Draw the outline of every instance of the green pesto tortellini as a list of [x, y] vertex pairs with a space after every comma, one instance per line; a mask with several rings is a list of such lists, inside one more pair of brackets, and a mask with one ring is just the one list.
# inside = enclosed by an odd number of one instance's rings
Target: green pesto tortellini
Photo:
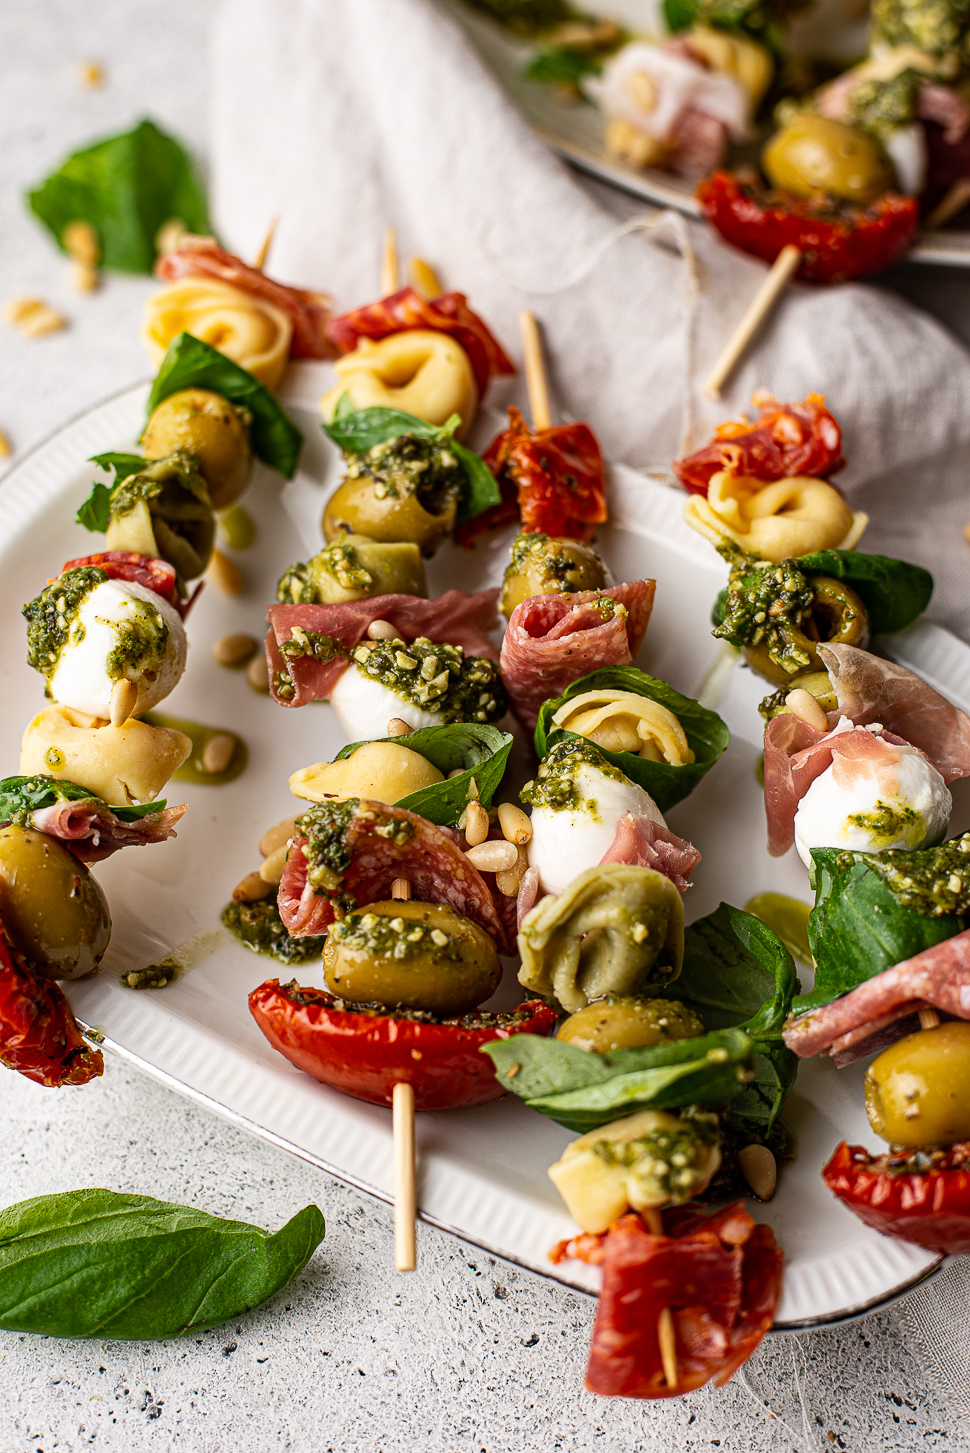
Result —
[[106, 549], [140, 553], [169, 561], [182, 581], [194, 579], [205, 571], [211, 557], [215, 535], [215, 521], [207, 483], [199, 472], [196, 456], [178, 449], [167, 457], [148, 463], [145, 468], [125, 478], [111, 493], [109, 521], [106, 532]]
[[427, 586], [423, 560], [418, 545], [412, 542], [381, 542], [359, 535], [347, 534], [332, 542], [306, 563], [297, 563], [289, 567], [278, 583], [276, 599], [285, 604], [336, 604], [398, 593], [427, 598]]

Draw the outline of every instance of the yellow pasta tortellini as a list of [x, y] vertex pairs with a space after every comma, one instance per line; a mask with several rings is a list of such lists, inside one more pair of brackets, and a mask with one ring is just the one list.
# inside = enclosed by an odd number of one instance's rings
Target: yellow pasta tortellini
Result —
[[293, 328], [290, 317], [274, 304], [224, 282], [203, 277], [193, 277], [174, 282], [152, 297], [146, 305], [146, 319], [140, 336], [157, 367], [170, 345], [181, 333], [186, 332], [219, 350], [271, 389], [279, 386], [287, 365]]
[[20, 771], [23, 775], [45, 775], [73, 782], [112, 804], [141, 803], [155, 799], [176, 770], [188, 759], [192, 749], [191, 739], [180, 731], [153, 726], [132, 718], [119, 727], [61, 705], [51, 705], [34, 717], [25, 731], [21, 746]]
[[680, 722], [674, 713], [659, 703], [633, 692], [605, 689], [586, 692], [569, 700], [553, 716], [554, 726], [582, 735], [610, 752], [630, 752], [648, 760], [679, 766], [692, 763], [695, 759]]
[[692, 495], [683, 506], [686, 523], [715, 544], [726, 534], [745, 550], [775, 564], [816, 550], [855, 547], [868, 522], [868, 515], [852, 511], [839, 492], [822, 479], [796, 476], [768, 483], [758, 479], [721, 471], [711, 477], [707, 497]]
[[331, 424], [340, 396], [347, 394], [356, 410], [377, 405], [403, 411], [434, 425], [442, 426], [456, 412], [463, 421], [455, 436], [463, 438], [474, 418], [479, 404], [477, 385], [468, 355], [458, 342], [446, 333], [429, 330], [410, 330], [392, 335], [377, 342], [362, 338], [353, 352], [333, 364], [340, 381], [319, 400], [323, 422]]
[[442, 772], [418, 753], [398, 743], [371, 742], [361, 745], [350, 757], [332, 762], [320, 762], [294, 772], [289, 779], [290, 790], [296, 797], [315, 802], [353, 797], [359, 797], [392, 805], [414, 792], [444, 780]]

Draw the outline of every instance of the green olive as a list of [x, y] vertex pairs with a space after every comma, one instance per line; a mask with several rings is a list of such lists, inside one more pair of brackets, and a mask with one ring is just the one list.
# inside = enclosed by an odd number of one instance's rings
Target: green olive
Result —
[[506, 569], [499, 608], [507, 617], [524, 600], [539, 595], [601, 589], [607, 584], [607, 572], [599, 556], [590, 546], [568, 538], [549, 537], [541, 534], [520, 533], [512, 545], [510, 564]]
[[315, 603], [334, 604], [397, 593], [425, 598], [428, 594], [423, 560], [417, 543], [400, 541], [390, 542], [376, 541], [360, 535], [342, 535], [307, 563], [307, 580]]
[[333, 925], [325, 942], [323, 958], [325, 983], [336, 996], [354, 1003], [378, 1003], [395, 1008], [427, 1011], [445, 1018], [468, 1012], [493, 995], [503, 973], [496, 948], [488, 933], [446, 905], [397, 900], [373, 903]]
[[559, 1027], [556, 1036], [580, 1048], [605, 1054], [618, 1049], [650, 1046], [699, 1036], [705, 1034], [705, 1027], [699, 1017], [678, 1001], [612, 995], [593, 1002], [567, 1018]]
[[42, 975], [59, 979], [79, 978], [97, 968], [110, 940], [111, 920], [104, 893], [85, 865], [58, 840], [33, 829], [10, 824], [0, 829], [0, 918], [14, 945]]
[[[808, 616], [794, 632], [797, 643], [810, 657], [807, 671], [811, 674], [827, 674], [817, 649], [819, 644], [849, 644], [864, 649], [869, 641], [869, 618], [865, 605], [857, 593], [846, 583], [830, 577], [813, 576], [814, 599]], [[794, 680], [784, 667], [771, 660], [766, 642], [744, 647], [742, 654], [751, 668], [772, 682], [793, 689], [804, 682]]]
[[440, 514], [425, 509], [416, 494], [395, 495], [378, 493], [380, 485], [367, 478], [347, 479], [336, 491], [327, 504], [323, 518], [323, 532], [328, 544], [347, 535], [362, 535], [373, 541], [384, 543], [411, 542], [426, 556], [430, 556], [454, 526], [457, 509], [456, 499], [446, 497]]
[[866, 1111], [873, 1130], [892, 1144], [909, 1147], [945, 1145], [970, 1139], [970, 1022], [953, 1021], [909, 1035], [881, 1053], [867, 1069], [865, 1084]]
[[221, 395], [202, 389], [193, 388], [176, 392], [164, 400], [152, 413], [140, 442], [148, 459], [160, 459], [180, 450], [192, 452], [198, 459], [198, 468], [208, 486], [213, 508], [223, 510], [234, 504], [246, 488], [251, 470], [252, 458], [248, 424], [244, 415]]
[[864, 206], [893, 187], [895, 179], [891, 163], [877, 142], [856, 128], [808, 111], [801, 111], [767, 142], [762, 154], [763, 168], [773, 186], [796, 197], [807, 198], [820, 193]]

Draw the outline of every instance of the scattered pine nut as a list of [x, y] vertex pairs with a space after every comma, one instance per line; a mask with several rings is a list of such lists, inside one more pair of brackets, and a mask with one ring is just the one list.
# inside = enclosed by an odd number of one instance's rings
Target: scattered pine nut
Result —
[[447, 774], [448, 780], [452, 780], [462, 775], [466, 769], [459, 767], [454, 769], [453, 769]]
[[392, 737], [402, 736], [412, 733], [413, 729], [410, 725], [401, 719], [396, 717], [390, 719], [387, 726], [387, 736]]
[[79, 68], [79, 79], [81, 86], [87, 89], [97, 89], [103, 87], [105, 80], [105, 74], [103, 66], [97, 61], [90, 60], [81, 64]]
[[6, 434], [0, 429], [0, 457], [9, 457], [13, 452], [13, 448]]
[[258, 901], [269, 896], [272, 891], [272, 885], [263, 879], [257, 871], [253, 871], [243, 878], [233, 891], [232, 897], [234, 902], [241, 903]]
[[803, 688], [795, 688], [786, 696], [785, 705], [787, 710], [804, 721], [810, 726], [819, 731], [827, 731], [828, 723], [826, 714], [816, 698], [809, 692]]
[[154, 239], [154, 245], [157, 253], [162, 256], [178, 251], [182, 245], [185, 238], [190, 234], [183, 220], [176, 216], [165, 221], [158, 230]]
[[391, 895], [392, 899], [402, 901], [409, 901], [412, 895], [411, 884], [406, 878], [398, 878], [393, 881], [391, 889]]
[[668, 1306], [661, 1310], [658, 1318], [657, 1335], [666, 1384], [669, 1390], [676, 1390], [678, 1379], [675, 1332], [672, 1312]]
[[36, 337], [64, 329], [67, 321], [64, 317], [43, 300], [38, 298], [11, 298], [4, 305], [3, 312], [4, 320], [18, 328], [24, 337]]
[[270, 690], [268, 665], [264, 653], [260, 652], [251, 660], [246, 673], [248, 682], [252, 689], [261, 694], [269, 694]]
[[206, 573], [208, 578], [217, 589], [229, 596], [236, 596], [242, 593], [245, 588], [245, 581], [242, 573], [233, 561], [217, 548], [212, 551], [211, 559]]
[[403, 640], [404, 638], [399, 630], [388, 621], [380, 620], [374, 620], [367, 628], [366, 635], [371, 640]]
[[768, 1147], [760, 1144], [750, 1144], [738, 1152], [737, 1159], [739, 1168], [755, 1196], [762, 1201], [767, 1201], [774, 1195], [777, 1179], [777, 1166], [774, 1155]]
[[284, 842], [266, 857], [259, 869], [258, 874], [261, 879], [272, 886], [279, 887], [288, 852], [288, 844]]
[[533, 833], [531, 822], [527, 814], [515, 804], [508, 802], [500, 804], [497, 809], [499, 826], [505, 838], [518, 846], [523, 846], [531, 840]]
[[488, 836], [489, 828], [488, 814], [478, 801], [467, 804], [465, 815], [465, 825], [464, 832], [466, 840], [471, 848], [485, 842]]
[[212, 650], [213, 658], [218, 664], [231, 669], [241, 669], [251, 661], [260, 647], [260, 643], [252, 636], [245, 633], [229, 633], [219, 638], [214, 644]]
[[504, 897], [517, 897], [522, 880], [528, 867], [528, 855], [524, 846], [517, 846], [517, 859], [513, 866], [506, 871], [498, 872], [495, 879], [497, 889]]
[[506, 841], [492, 840], [467, 849], [465, 857], [481, 872], [507, 872], [514, 867], [518, 858], [518, 849], [512, 844]]
[[110, 722], [113, 727], [121, 727], [131, 716], [137, 703], [138, 689], [135, 683], [123, 677], [116, 680], [112, 689], [110, 705]]
[[281, 845], [285, 846], [292, 836], [295, 829], [295, 818], [290, 818], [282, 821], [267, 830], [259, 840], [259, 851], [264, 857], [268, 857], [278, 849]]
[[202, 767], [205, 772], [212, 775], [217, 775], [227, 770], [234, 754], [237, 740], [229, 733], [221, 732], [213, 735], [208, 741], [202, 753]]

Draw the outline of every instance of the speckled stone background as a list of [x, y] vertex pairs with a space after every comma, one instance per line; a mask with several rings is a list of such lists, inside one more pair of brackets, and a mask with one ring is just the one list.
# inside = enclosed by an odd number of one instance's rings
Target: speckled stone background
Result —
[[[594, 1449], [604, 1453], [668, 1450], [960, 1449], [970, 1447], [960, 1416], [939, 1403], [892, 1310], [848, 1326], [799, 1338], [772, 1337], [728, 1388], [658, 1405], [603, 1401], [581, 1391], [594, 1303], [422, 1227], [419, 1234], [420, 1270], [406, 1279], [392, 1274], [390, 1211], [218, 1120], [110, 1059], [103, 1080], [83, 1089], [51, 1093], [0, 1070], [0, 1204], [74, 1187], [95, 1186], [153, 1194], [274, 1229], [310, 1200], [327, 1216], [328, 1239], [290, 1289], [241, 1322], [186, 1341], [155, 1344], [77, 1343], [0, 1333], [0, 1453], [169, 1453], [258, 1453], [276, 1449], [304, 1453], [526, 1453]], [[64, 263], [23, 210], [20, 194], [73, 148], [150, 115], [190, 144], [205, 167], [208, 0], [4, 0], [0, 9], [0, 295], [41, 294], [70, 317], [69, 330], [35, 342], [0, 327], [0, 426], [21, 455], [68, 419], [149, 373], [136, 333], [148, 280], [112, 278], [90, 298], [71, 292]], [[970, 339], [970, 278], [902, 270], [892, 282]], [[100, 91], [81, 88], [78, 67], [91, 58], [105, 66], [106, 83]]]

